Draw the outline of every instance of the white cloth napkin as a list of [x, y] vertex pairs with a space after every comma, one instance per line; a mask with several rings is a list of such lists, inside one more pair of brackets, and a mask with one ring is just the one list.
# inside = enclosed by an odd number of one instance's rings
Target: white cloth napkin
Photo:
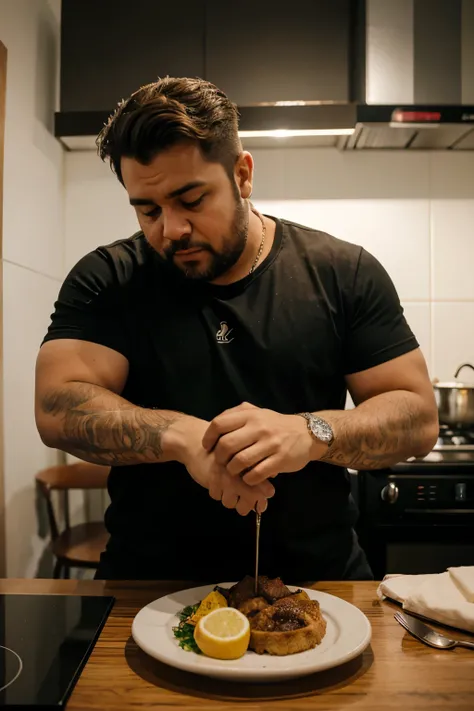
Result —
[[[404, 610], [418, 614], [441, 623], [474, 633], [474, 602], [468, 601], [456, 583], [452, 571], [458, 572], [460, 568], [454, 568], [440, 574], [410, 575], [390, 575], [385, 577], [378, 589], [379, 598], [387, 597], [402, 603]], [[471, 575], [467, 576], [465, 569], [461, 576], [464, 581], [471, 581]], [[468, 569], [474, 571], [474, 566]]]
[[448, 571], [456, 584], [468, 602], [474, 603], [474, 566], [461, 566], [454, 568], [448, 568]]

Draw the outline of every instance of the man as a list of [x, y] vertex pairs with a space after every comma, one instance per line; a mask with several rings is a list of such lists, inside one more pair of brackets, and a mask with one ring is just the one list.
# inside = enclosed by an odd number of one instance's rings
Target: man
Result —
[[[363, 249], [309, 228], [260, 214], [250, 205], [254, 160], [239, 144], [237, 109], [219, 89], [200, 79], [166, 78], [140, 89], [119, 107], [97, 139], [100, 156], [109, 161], [135, 209], [141, 232], [88, 254], [73, 269], [63, 284], [37, 364], [36, 419], [43, 442], [94, 463], [111, 465], [106, 523], [111, 536], [97, 575], [104, 578], [235, 580], [253, 571], [255, 523], [254, 509], [262, 513], [260, 572], [290, 582], [323, 579], [368, 578], [372, 575], [352, 529], [357, 515], [350, 493], [346, 468], [375, 469], [430, 451], [438, 435], [437, 410], [425, 363], [405, 319], [395, 289], [381, 265]], [[348, 388], [357, 407], [343, 411]]]

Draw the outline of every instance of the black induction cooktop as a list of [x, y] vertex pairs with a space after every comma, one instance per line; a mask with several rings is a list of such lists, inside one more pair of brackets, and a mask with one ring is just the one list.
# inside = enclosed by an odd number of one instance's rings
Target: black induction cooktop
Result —
[[56, 710], [64, 707], [69, 696], [112, 608], [114, 597], [99, 597], [59, 595], [0, 595], [0, 709]]

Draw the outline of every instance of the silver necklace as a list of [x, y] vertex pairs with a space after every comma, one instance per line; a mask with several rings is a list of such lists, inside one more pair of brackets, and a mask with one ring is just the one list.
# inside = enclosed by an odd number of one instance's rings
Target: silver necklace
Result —
[[255, 259], [249, 271], [248, 275], [252, 274], [255, 269], [256, 268], [263, 251], [266, 235], [266, 226], [263, 218], [261, 214], [252, 206], [251, 208], [252, 212], [258, 216], [262, 224], [262, 235], [260, 245]]

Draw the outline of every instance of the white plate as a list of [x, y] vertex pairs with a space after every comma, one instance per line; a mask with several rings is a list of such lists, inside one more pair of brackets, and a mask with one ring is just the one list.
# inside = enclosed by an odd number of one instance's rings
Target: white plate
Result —
[[[156, 600], [140, 610], [133, 621], [132, 636], [141, 649], [161, 662], [186, 671], [207, 676], [236, 681], [262, 682], [271, 680], [276, 681], [307, 675], [342, 664], [358, 656], [369, 645], [371, 637], [371, 627], [367, 618], [360, 610], [344, 600], [329, 594], [309, 589], [305, 589], [310, 598], [318, 601], [327, 624], [327, 631], [322, 643], [315, 648], [301, 653], [279, 657], [266, 654], [262, 655], [249, 651], [240, 659], [231, 661], [217, 660], [181, 649], [173, 633], [173, 627], [179, 623], [176, 614], [186, 606], [196, 604], [212, 591], [214, 586], [206, 586], [186, 590], [168, 595]], [[230, 587], [232, 583], [225, 583], [222, 587]], [[289, 586], [290, 591], [297, 589]]]

